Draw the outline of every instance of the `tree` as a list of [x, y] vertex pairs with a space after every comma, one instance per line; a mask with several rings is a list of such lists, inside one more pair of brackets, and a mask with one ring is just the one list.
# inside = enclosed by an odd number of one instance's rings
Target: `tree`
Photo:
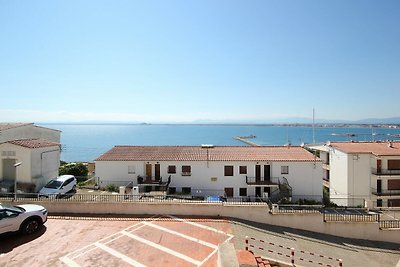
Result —
[[82, 163], [69, 163], [71, 164], [64, 165], [59, 168], [59, 175], [63, 175], [67, 174], [77, 176], [87, 176], [88, 172], [88, 169], [86, 165]]

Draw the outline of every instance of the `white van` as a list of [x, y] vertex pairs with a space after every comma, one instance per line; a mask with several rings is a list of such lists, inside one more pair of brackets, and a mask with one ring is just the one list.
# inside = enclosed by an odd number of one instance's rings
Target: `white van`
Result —
[[76, 178], [72, 175], [63, 175], [61, 176], [60, 176], [55, 179], [49, 181], [39, 192], [39, 196], [60, 196], [72, 191], [75, 191], [76, 189], [77, 182]]

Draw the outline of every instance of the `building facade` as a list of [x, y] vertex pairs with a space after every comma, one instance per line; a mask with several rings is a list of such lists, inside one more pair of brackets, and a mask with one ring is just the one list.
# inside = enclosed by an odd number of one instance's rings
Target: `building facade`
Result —
[[322, 162], [302, 147], [264, 147], [202, 146], [116, 146], [95, 160], [96, 173], [101, 185], [112, 184], [123, 184], [130, 181], [135, 185], [142, 183], [151, 185], [153, 181], [160, 184], [168, 182], [169, 193], [185, 193], [195, 195], [224, 195], [228, 197], [256, 197], [273, 196], [285, 183], [290, 188], [292, 201], [300, 198], [322, 200]]
[[19, 192], [36, 192], [51, 179], [58, 176], [58, 169], [60, 165], [60, 131], [48, 128], [37, 126], [32, 123], [0, 123], [0, 190], [3, 192], [14, 192], [15, 184]]
[[400, 142], [385, 141], [387, 142], [334, 142], [321, 145], [310, 146], [310, 148], [320, 151], [320, 157], [323, 163], [324, 175], [324, 179], [328, 188], [331, 201], [339, 205], [348, 206], [389, 207], [400, 207]]

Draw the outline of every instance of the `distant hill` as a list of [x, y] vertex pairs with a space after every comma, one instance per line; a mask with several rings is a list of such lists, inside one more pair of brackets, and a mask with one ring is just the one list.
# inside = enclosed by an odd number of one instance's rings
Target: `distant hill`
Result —
[[354, 123], [363, 124], [400, 124], [400, 117], [394, 117], [390, 118], [371, 118], [360, 120], [354, 121]]

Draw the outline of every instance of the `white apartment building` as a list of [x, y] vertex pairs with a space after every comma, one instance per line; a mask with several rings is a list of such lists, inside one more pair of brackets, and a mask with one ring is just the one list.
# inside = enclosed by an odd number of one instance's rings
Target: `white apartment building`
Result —
[[201, 146], [116, 146], [99, 157], [95, 160], [96, 172], [101, 185], [110, 184], [121, 184], [132, 181], [134, 185], [145, 185], [149, 187], [153, 185], [168, 186], [170, 193], [204, 194], [209, 196], [213, 192], [221, 192], [228, 197], [240, 197], [272, 195], [282, 184], [287, 184], [291, 191], [292, 200], [296, 200], [300, 198], [322, 201], [322, 163], [319, 159], [302, 147], [266, 146], [257, 147], [241, 146], [220, 146], [205, 145]]
[[400, 142], [386, 141], [388, 142], [329, 142], [323, 145], [312, 145], [310, 148], [320, 151], [320, 157], [323, 163], [324, 175], [324, 179], [329, 190], [331, 201], [339, 205], [350, 206], [366, 205], [369, 207], [400, 207]]
[[37, 126], [32, 123], [0, 123], [0, 189], [4, 192], [13, 192], [15, 183], [17, 186], [17, 190], [24, 192], [36, 192], [51, 179], [58, 176], [58, 170], [60, 163], [60, 131], [43, 127]]

